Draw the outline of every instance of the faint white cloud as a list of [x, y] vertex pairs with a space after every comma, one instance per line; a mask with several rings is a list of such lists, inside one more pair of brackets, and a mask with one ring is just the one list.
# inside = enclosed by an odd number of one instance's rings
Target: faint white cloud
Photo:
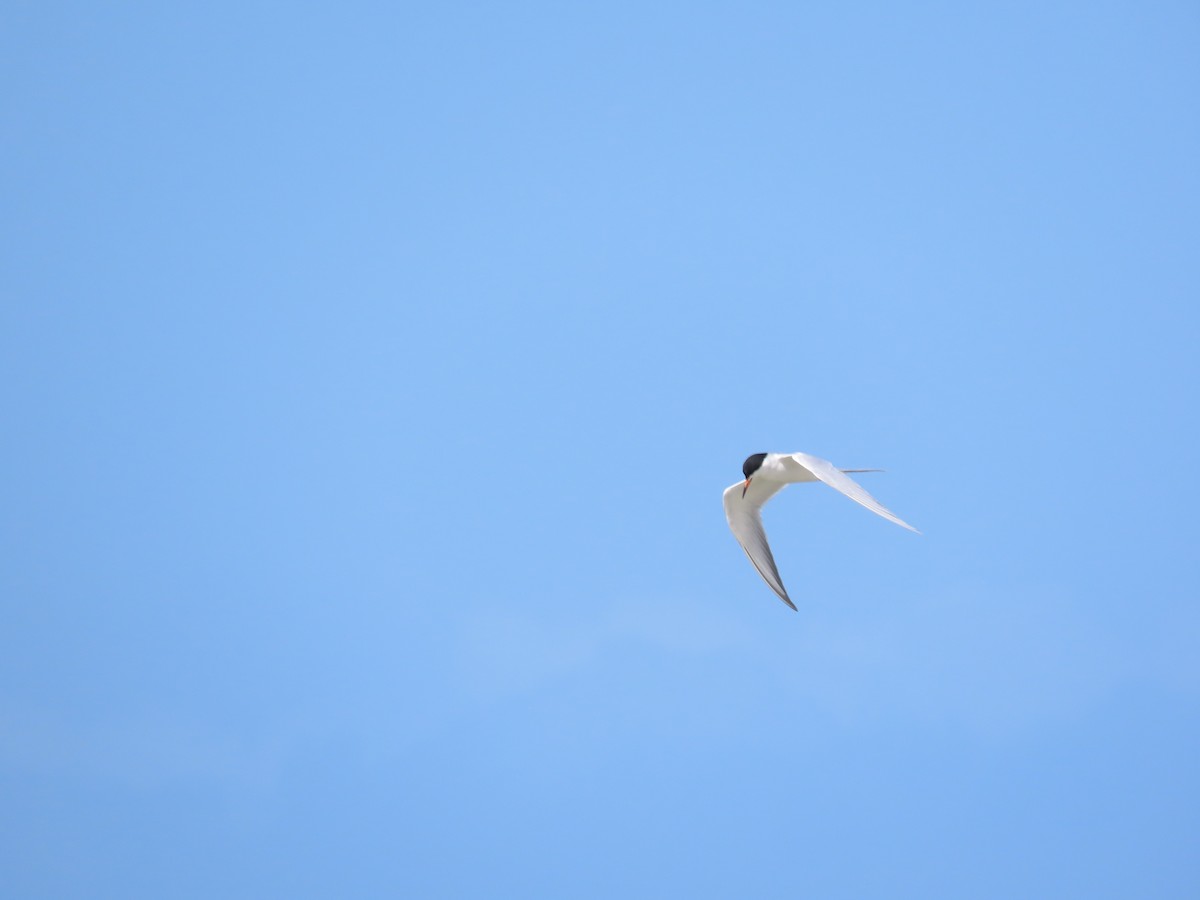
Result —
[[620, 602], [606, 608], [591, 607], [588, 613], [570, 618], [535, 618], [527, 613], [507, 611], [476, 615], [462, 621], [459, 645], [459, 669], [470, 688], [487, 693], [505, 693], [523, 690], [570, 671], [596, 664], [607, 651], [623, 646], [651, 646], [670, 654], [700, 655], [726, 652], [753, 639], [752, 633], [736, 616], [694, 603], [660, 598], [641, 602]]
[[485, 696], [505, 696], [540, 689], [561, 677], [590, 670], [593, 674], [614, 667], [628, 648], [670, 656], [699, 676], [711, 669], [739, 682], [705, 683], [714, 713], [735, 722], [756, 703], [764, 715], [818, 709], [850, 726], [905, 723], [944, 724], [986, 735], [1018, 734], [1042, 726], [1065, 727], [1108, 702], [1117, 691], [1138, 684], [1158, 690], [1200, 690], [1194, 647], [1195, 627], [1182, 636], [1159, 629], [1132, 634], [1089, 599], [1064, 590], [1040, 587], [1004, 591], [982, 586], [959, 586], [923, 596], [895, 596], [886, 604], [856, 604], [847, 598], [835, 606], [803, 606], [798, 614], [781, 609], [775, 617], [747, 616], [744, 609], [661, 599], [564, 614], [553, 620], [505, 610], [460, 621], [457, 669], [467, 692]]

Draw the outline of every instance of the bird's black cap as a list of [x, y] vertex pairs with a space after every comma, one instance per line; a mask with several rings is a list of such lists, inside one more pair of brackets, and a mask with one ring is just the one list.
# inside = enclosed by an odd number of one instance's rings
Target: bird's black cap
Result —
[[743, 471], [745, 478], [749, 479], [761, 466], [767, 455], [766, 453], [758, 453], [748, 456], [743, 465]]

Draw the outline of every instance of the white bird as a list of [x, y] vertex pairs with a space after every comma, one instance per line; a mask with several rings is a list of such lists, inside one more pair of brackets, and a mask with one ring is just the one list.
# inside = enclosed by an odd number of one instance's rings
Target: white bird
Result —
[[727, 520], [734, 535], [763, 579], [787, 605], [796, 610], [780, 578], [761, 520], [761, 508], [778, 492], [789, 483], [821, 481], [875, 513], [913, 532], [921, 533], [887, 509], [845, 473], [880, 471], [876, 469], [839, 469], [828, 461], [805, 453], [782, 454], [774, 453], [757, 453], [748, 457], [743, 464], [744, 481], [735, 483], [724, 491], [723, 499]]

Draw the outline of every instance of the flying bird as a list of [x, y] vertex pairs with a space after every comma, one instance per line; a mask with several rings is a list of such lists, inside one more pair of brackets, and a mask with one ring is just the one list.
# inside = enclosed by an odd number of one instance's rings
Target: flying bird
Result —
[[748, 457], [743, 464], [744, 481], [737, 482], [724, 491], [723, 504], [730, 528], [757, 571], [772, 590], [793, 610], [797, 609], [784, 587], [766, 537], [761, 518], [762, 507], [787, 484], [821, 481], [875, 513], [913, 532], [921, 533], [887, 509], [845, 473], [881, 471], [877, 469], [839, 469], [828, 461], [805, 453], [756, 453]]

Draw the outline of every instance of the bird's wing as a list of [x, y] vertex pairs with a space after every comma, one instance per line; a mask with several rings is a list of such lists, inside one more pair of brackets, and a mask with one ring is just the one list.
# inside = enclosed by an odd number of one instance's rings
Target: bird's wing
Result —
[[902, 520], [881, 504], [856, 482], [828, 461], [802, 452], [783, 457], [785, 466], [796, 465], [805, 469], [821, 481], [875, 513], [913, 532], [920, 533], [917, 529]]
[[724, 507], [730, 528], [750, 560], [769, 587], [792, 609], [797, 610], [783, 585], [770, 549], [761, 519], [761, 507], [785, 485], [779, 482], [770, 482], [753, 479], [743, 499], [742, 494], [744, 483], [740, 481], [726, 489], [723, 496]]

